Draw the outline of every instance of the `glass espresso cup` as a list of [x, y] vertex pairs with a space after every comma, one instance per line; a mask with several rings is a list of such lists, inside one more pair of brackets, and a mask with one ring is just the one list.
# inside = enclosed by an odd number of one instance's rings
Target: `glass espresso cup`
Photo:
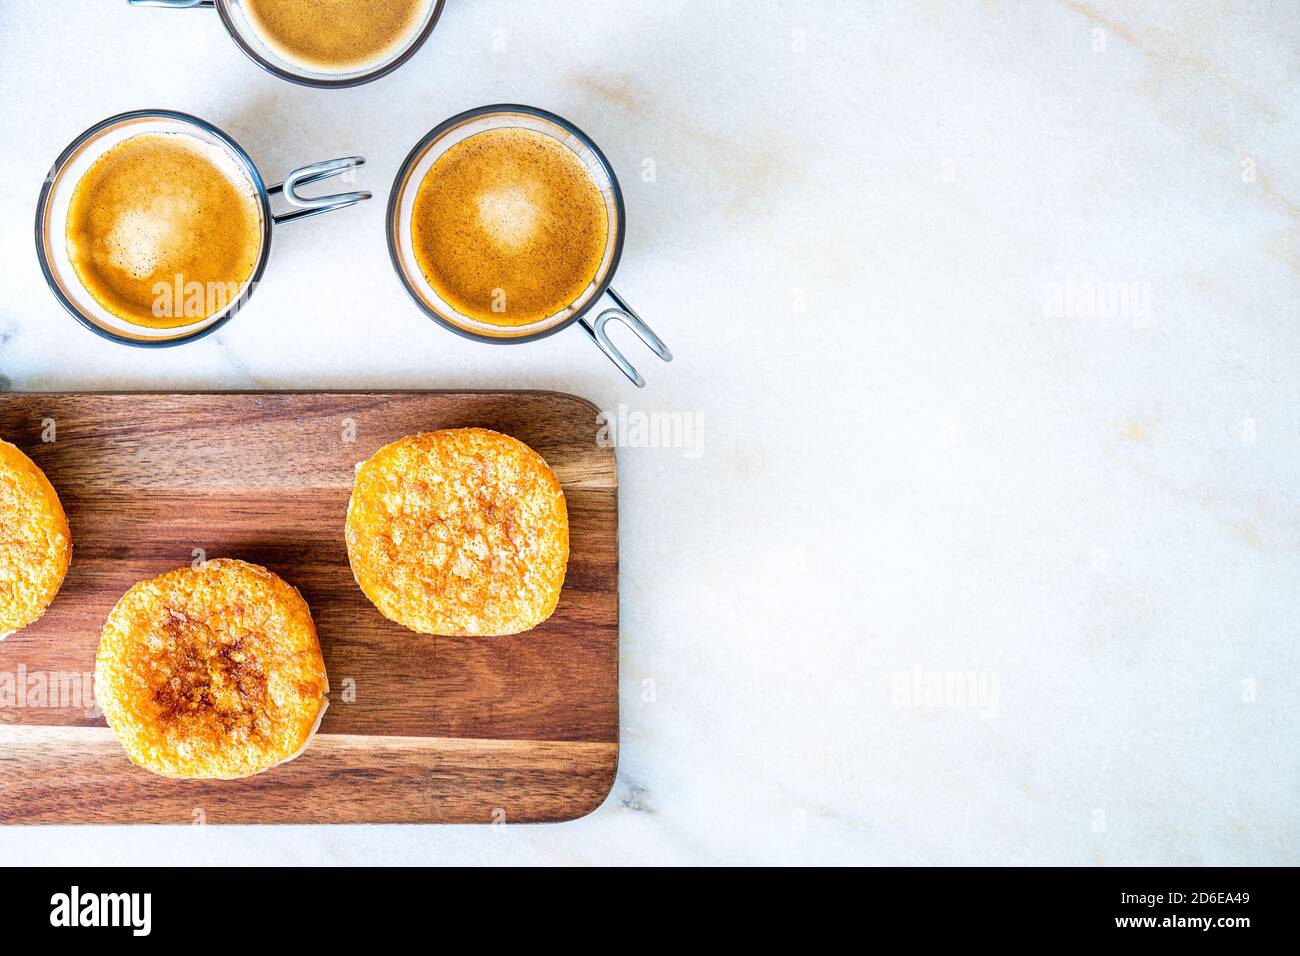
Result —
[[430, 0], [420, 22], [414, 26], [405, 41], [379, 58], [352, 69], [324, 69], [294, 60], [276, 49], [260, 35], [248, 13], [245, 0], [127, 0], [132, 6], [182, 9], [195, 8], [215, 8], [227, 32], [248, 58], [271, 74], [298, 84], [326, 88], [339, 88], [355, 86], [375, 80], [397, 69], [413, 56], [434, 30], [446, 0]]
[[[619, 321], [632, 330], [661, 360], [672, 361], [670, 350], [610, 284], [620, 261], [625, 232], [625, 209], [622, 194], [612, 166], [593, 141], [573, 124], [547, 111], [526, 106], [502, 104], [477, 108], [452, 117], [429, 132], [414, 148], [399, 169], [390, 196], [387, 217], [387, 239], [393, 266], [409, 295], [430, 318], [459, 335], [484, 342], [515, 343], [532, 341], [558, 332], [577, 323], [632, 383], [643, 388], [645, 380], [610, 340], [605, 328], [609, 321]], [[449, 304], [427, 279], [414, 249], [413, 214], [419, 189], [437, 160], [454, 146], [479, 133], [500, 129], [528, 129], [550, 137], [572, 152], [589, 173], [603, 202], [607, 226], [605, 247], [593, 279], [571, 302], [551, 314], [523, 325], [500, 325], [480, 320]], [[589, 315], [605, 294], [615, 303], [592, 319]]]
[[[365, 163], [363, 157], [347, 157], [304, 166], [293, 170], [282, 182], [267, 186], [256, 165], [240, 145], [214, 125], [188, 114], [164, 110], [141, 110], [106, 118], [77, 137], [54, 162], [40, 193], [35, 222], [36, 251], [48, 286], [65, 309], [86, 328], [112, 341], [140, 347], [165, 347], [192, 341], [217, 330], [245, 306], [263, 273], [271, 250], [272, 226], [349, 206], [370, 198], [370, 192], [354, 192], [318, 197], [304, 197], [296, 189], [335, 176]], [[101, 156], [132, 137], [147, 133], [182, 133], [197, 139], [238, 173], [253, 190], [261, 236], [252, 270], [235, 294], [222, 298], [222, 307], [195, 321], [164, 328], [138, 324], [110, 312], [86, 287], [77, 273], [68, 248], [68, 217], [77, 185]], [[291, 209], [277, 214], [271, 210], [271, 197], [281, 193]], [[182, 300], [184, 289], [176, 291], [176, 303]]]

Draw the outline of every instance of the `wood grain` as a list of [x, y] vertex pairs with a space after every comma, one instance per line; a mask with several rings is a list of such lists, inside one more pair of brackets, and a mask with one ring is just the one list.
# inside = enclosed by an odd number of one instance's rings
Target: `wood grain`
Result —
[[[274, 393], [0, 394], [0, 436], [29, 453], [54, 484], [68, 514], [74, 542], [73, 564], [59, 596], [41, 621], [0, 643], [0, 822], [303, 822], [533, 822], [572, 819], [597, 807], [613, 784], [618, 752], [618, 591], [617, 480], [614, 450], [598, 445], [596, 407], [573, 396], [542, 392]], [[238, 557], [266, 566], [299, 588], [313, 610], [332, 687], [330, 708], [307, 754], [256, 777], [238, 782], [169, 781], [132, 766], [93, 705], [91, 674], [100, 629], [111, 607], [133, 583], [195, 561], [197, 549], [206, 557]], [[470, 425], [494, 428], [528, 443], [547, 459], [564, 487], [571, 523], [571, 558], [556, 614], [534, 631], [508, 638], [455, 639], [418, 636], [384, 619], [357, 588], [348, 564], [342, 529], [355, 466], [387, 442], [418, 431]]]

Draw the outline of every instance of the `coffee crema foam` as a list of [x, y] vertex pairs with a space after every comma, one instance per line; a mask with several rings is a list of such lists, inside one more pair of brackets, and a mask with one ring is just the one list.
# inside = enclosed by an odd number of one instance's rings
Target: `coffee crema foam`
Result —
[[66, 247], [72, 265], [85, 290], [107, 311], [126, 322], [154, 328], [175, 328], [206, 319], [235, 301], [256, 267], [263, 243], [262, 209], [255, 188], [243, 170], [224, 149], [187, 133], [140, 133], [117, 144], [96, 159], [74, 188], [66, 221]]
[[454, 145], [434, 162], [419, 185], [412, 212], [412, 251], [426, 280], [445, 302], [461, 314], [492, 325], [514, 327], [541, 321], [572, 304], [595, 279], [608, 241], [608, 216], [602, 194], [584, 163], [565, 144], [539, 131], [521, 128], [501, 128], [479, 132]]
[[240, 6], [255, 34], [279, 57], [308, 70], [321, 73], [353, 73], [381, 63], [398, 54], [422, 30], [434, 0], [242, 0]]

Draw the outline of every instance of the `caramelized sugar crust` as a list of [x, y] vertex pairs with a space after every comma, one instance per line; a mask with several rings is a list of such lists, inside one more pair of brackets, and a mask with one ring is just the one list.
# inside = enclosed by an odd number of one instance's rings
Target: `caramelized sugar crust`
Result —
[[348, 511], [345, 534], [352, 570], [361, 589], [386, 617], [419, 633], [462, 636], [507, 635], [531, 629], [550, 617], [559, 600], [568, 561], [568, 517], [561, 484], [543, 458], [522, 442], [489, 429], [465, 428], [412, 435], [384, 447], [359, 468]]
[[328, 73], [345, 73], [358, 71], [387, 60], [407, 45], [424, 25], [432, 0], [243, 0], [242, 6], [254, 30], [263, 41], [282, 58], [312, 71]]
[[596, 277], [608, 238], [608, 217], [602, 195], [586, 166], [567, 146], [550, 136], [530, 129], [502, 128], [478, 132], [450, 148], [434, 162], [417, 189], [412, 215], [413, 252], [427, 281], [448, 304], [464, 315], [498, 326], [528, 326], [571, 305]]
[[95, 694], [111, 726], [133, 762], [155, 773], [174, 778], [236, 779], [264, 771], [301, 753], [318, 725], [327, 703], [328, 681], [310, 610], [297, 590], [263, 567], [232, 559], [215, 559], [195, 568], [183, 568], [133, 586], [111, 611], [102, 633], [96, 659]]
[[71, 558], [72, 545], [68, 522], [55, 490], [39, 467], [14, 445], [0, 439], [0, 640], [40, 618], [56, 595], [66, 575]]
[[117, 317], [136, 325], [171, 329], [205, 319], [237, 299], [240, 290], [255, 269], [263, 242], [260, 204], [251, 181], [220, 148], [187, 133], [143, 133], [119, 142], [97, 159], [75, 187], [67, 217], [66, 238], [69, 257], [81, 283], [100, 305]]

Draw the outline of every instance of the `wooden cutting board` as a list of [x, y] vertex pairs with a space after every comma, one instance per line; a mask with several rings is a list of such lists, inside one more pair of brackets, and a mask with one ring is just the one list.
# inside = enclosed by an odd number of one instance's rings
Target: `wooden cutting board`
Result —
[[[618, 592], [617, 481], [614, 450], [597, 444], [597, 408], [574, 396], [541, 392], [274, 393], [0, 394], [0, 436], [19, 446], [45, 471], [64, 503], [74, 540], [73, 563], [62, 589], [43, 619], [0, 643], [0, 821], [11, 823], [154, 823], [532, 822], [574, 819], [599, 806], [613, 785], [618, 753]], [[299, 588], [313, 611], [331, 684], [331, 704], [307, 752], [292, 762], [240, 782], [171, 781], [133, 766], [93, 705], [92, 677], [99, 632], [110, 609], [133, 583], [202, 559], [225, 556], [263, 564]], [[472, 425], [493, 428], [526, 442], [548, 461], [564, 486], [571, 526], [571, 556], [560, 604], [548, 622], [523, 635], [501, 638], [439, 638], [417, 635], [384, 619], [354, 584], [342, 532], [356, 464], [390, 441], [419, 431]]]

